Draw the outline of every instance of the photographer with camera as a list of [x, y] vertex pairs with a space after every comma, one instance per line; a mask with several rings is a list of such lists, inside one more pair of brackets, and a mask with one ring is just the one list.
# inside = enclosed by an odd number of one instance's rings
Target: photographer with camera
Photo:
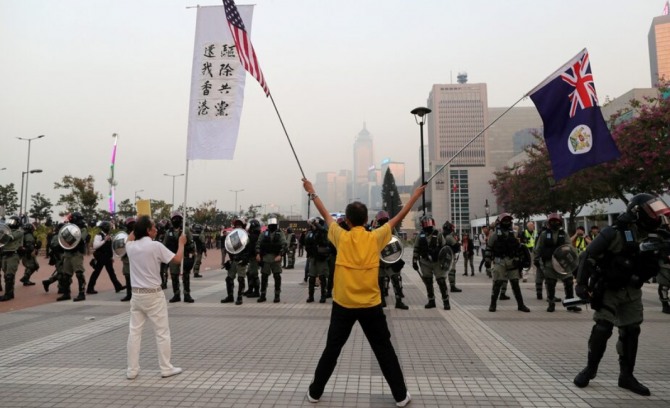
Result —
[[636, 359], [641, 324], [643, 320], [642, 284], [659, 272], [659, 254], [651, 251], [640, 252], [640, 243], [645, 237], [659, 228], [662, 223], [662, 217], [670, 214], [670, 208], [659, 198], [650, 194], [642, 193], [634, 196], [630, 201], [625, 212], [619, 216], [614, 226], [606, 227], [586, 248], [579, 258], [576, 293], [581, 299], [589, 299], [594, 312], [593, 318], [595, 322], [588, 343], [587, 366], [574, 379], [574, 384], [581, 388], [588, 386], [589, 382], [596, 377], [599, 364], [605, 352], [607, 343], [616, 324], [619, 330], [619, 336], [616, 349], [619, 355], [620, 374], [617, 385], [640, 395], [650, 396], [650, 390], [639, 382], [633, 375]]

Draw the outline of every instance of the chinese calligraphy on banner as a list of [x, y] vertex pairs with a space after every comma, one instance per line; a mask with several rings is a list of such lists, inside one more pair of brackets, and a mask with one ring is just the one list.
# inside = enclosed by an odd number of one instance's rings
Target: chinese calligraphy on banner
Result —
[[[234, 40], [226, 24], [226, 16], [223, 6], [198, 7], [192, 71], [187, 148], [187, 160], [229, 160], [233, 158], [238, 133], [244, 93], [245, 71], [239, 60]], [[248, 28], [250, 25], [254, 6], [239, 6], [239, 12]]]

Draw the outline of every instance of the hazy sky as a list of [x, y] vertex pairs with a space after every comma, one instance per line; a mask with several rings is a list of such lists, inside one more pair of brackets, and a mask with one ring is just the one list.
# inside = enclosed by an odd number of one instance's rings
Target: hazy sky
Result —
[[[662, 14], [664, 0], [467, 0], [256, 0], [251, 36], [263, 71], [307, 177], [314, 180], [316, 172], [352, 168], [354, 139], [365, 122], [373, 137], [377, 165], [385, 156], [407, 164], [407, 182], [419, 176], [419, 129], [409, 111], [425, 104], [432, 84], [455, 82], [458, 71], [467, 71], [471, 83], [487, 82], [489, 106], [508, 107], [583, 48], [588, 48], [599, 98], [616, 97], [633, 88], [651, 86], [647, 37], [653, 16]], [[31, 144], [31, 168], [45, 171], [30, 176], [29, 193], [42, 192], [55, 203], [59, 194], [52, 186], [65, 175], [96, 177], [96, 189], [106, 197], [114, 132], [119, 134], [116, 171], [118, 203], [141, 189], [140, 197], [172, 201], [172, 178], [162, 174], [186, 172], [185, 149], [196, 12], [194, 0], [0, 0], [0, 169], [0, 184], [20, 185], [27, 158], [27, 142], [15, 139], [47, 135]], [[299, 170], [273, 108], [255, 79], [248, 75], [235, 159], [230, 161], [192, 161], [189, 166], [188, 205], [193, 206], [206, 200], [217, 200], [219, 209], [232, 210], [238, 188], [238, 206], [276, 204], [282, 213], [298, 213], [303, 196]], [[183, 201], [184, 177], [176, 178], [176, 202]], [[199, 5], [218, 5], [222, 2], [205, 0]], [[528, 99], [520, 106], [533, 106]]]

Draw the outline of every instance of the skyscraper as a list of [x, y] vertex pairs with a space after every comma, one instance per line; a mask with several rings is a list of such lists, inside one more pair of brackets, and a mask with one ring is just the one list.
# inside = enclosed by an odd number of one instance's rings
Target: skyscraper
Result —
[[651, 86], [656, 87], [660, 79], [664, 78], [670, 81], [670, 15], [665, 14], [654, 18], [648, 35], [651, 81]]
[[367, 203], [369, 203], [369, 170], [374, 167], [373, 146], [373, 142], [364, 122], [363, 128], [358, 134], [354, 143], [354, 161], [352, 195], [351, 199]]

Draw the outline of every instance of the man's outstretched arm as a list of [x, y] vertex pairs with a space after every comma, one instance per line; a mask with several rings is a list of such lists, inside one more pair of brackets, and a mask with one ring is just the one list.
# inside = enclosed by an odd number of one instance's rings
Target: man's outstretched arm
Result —
[[316, 194], [313, 186], [311, 182], [305, 178], [302, 178], [303, 186], [305, 190], [310, 196], [316, 207], [319, 212], [324, 220], [327, 226], [334, 222], [334, 220], [319, 197]]
[[409, 212], [418, 199], [422, 196], [423, 192], [425, 191], [426, 185], [422, 185], [417, 187], [408, 201], [402, 208], [398, 214], [388, 221], [388, 223], [391, 229], [395, 228], [396, 225], [400, 224], [405, 217]]

